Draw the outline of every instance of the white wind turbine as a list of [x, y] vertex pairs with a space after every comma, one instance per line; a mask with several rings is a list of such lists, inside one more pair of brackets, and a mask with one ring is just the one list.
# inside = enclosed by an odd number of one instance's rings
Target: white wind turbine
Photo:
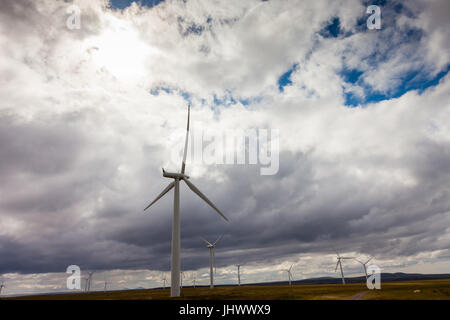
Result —
[[85, 280], [85, 286], [84, 291], [87, 292], [89, 278], [87, 277], [83, 279]]
[[292, 275], [291, 270], [293, 265], [290, 265], [292, 266], [288, 269], [282, 271], [288, 272], [287, 273], [288, 275], [289, 285], [291, 285]]
[[166, 276], [164, 273], [162, 278], [163, 282], [163, 289], [166, 289]]
[[166, 172], [163, 168], [163, 177], [174, 179], [157, 197], [157, 198], [146, 207], [144, 211], [165, 195], [169, 191], [174, 187], [174, 208], [172, 224], [171, 274], [171, 297], [180, 297], [180, 219], [179, 196], [179, 188], [180, 180], [183, 180], [191, 190], [195, 193], [209, 205], [228, 222], [228, 220], [218, 208], [193, 184], [189, 180], [189, 176], [185, 175], [186, 160], [188, 143], [190, 114], [190, 106], [188, 106], [188, 110], [187, 129], [182, 164], [181, 169], [181, 173]]
[[342, 263], [342, 259], [343, 260], [355, 259], [352, 257], [341, 257], [337, 251], [335, 249], [335, 251], [337, 255], [337, 262], [335, 270], [336, 273], [338, 266], [340, 267], [341, 274], [342, 280], [342, 282], [345, 286], [345, 279], [343, 271]]
[[355, 260], [361, 264], [362, 264], [362, 265], [364, 269], [366, 279], [366, 281], [368, 277], [367, 270], [367, 266], [366, 266], [373, 258], [374, 257], [370, 257], [367, 261], [364, 262], [359, 260], [355, 258]]
[[93, 272], [88, 272], [88, 277], [86, 279], [86, 284], [85, 291], [90, 292], [91, 283], [93, 274], [95, 273]]
[[2, 289], [5, 287], [3, 279], [0, 285], [0, 296], [2, 292]]
[[214, 287], [214, 282], [213, 277], [214, 279], [213, 272], [213, 266], [214, 268], [214, 274], [216, 270], [215, 263], [215, 259], [214, 250], [216, 245], [222, 238], [224, 234], [223, 234], [213, 243], [211, 243], [204, 239], [205, 238], [200, 238], [208, 245], [205, 247], [209, 248], [210, 252], [210, 289], [213, 289]]
[[240, 269], [241, 265], [237, 264], [239, 265], [236, 265], [238, 274], [238, 286], [242, 285], [241, 284], [240, 273]]
[[107, 286], [108, 283], [109, 285], [109, 282], [107, 282], [106, 277], [105, 275], [104, 284], [104, 292], [106, 292]]

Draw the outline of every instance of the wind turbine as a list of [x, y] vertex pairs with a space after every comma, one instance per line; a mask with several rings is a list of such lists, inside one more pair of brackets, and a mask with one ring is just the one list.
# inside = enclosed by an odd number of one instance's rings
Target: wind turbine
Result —
[[189, 176], [185, 175], [186, 160], [188, 143], [190, 112], [190, 104], [188, 110], [187, 129], [182, 164], [181, 169], [181, 173], [175, 173], [167, 172], [162, 168], [163, 177], [174, 179], [157, 197], [157, 198], [146, 207], [144, 211], [165, 195], [169, 191], [174, 187], [174, 208], [172, 224], [171, 274], [171, 297], [180, 297], [180, 225], [179, 188], [180, 180], [183, 180], [191, 190], [195, 193], [216, 211], [223, 218], [228, 221], [224, 214], [193, 184], [189, 180]]
[[85, 291], [90, 292], [91, 283], [93, 274], [95, 273], [93, 272], [88, 272], [88, 277], [86, 279], [86, 286]]
[[222, 238], [224, 234], [223, 234], [213, 243], [211, 243], [204, 239], [205, 238], [200, 238], [208, 245], [205, 247], [209, 248], [210, 252], [210, 289], [212, 289], [214, 288], [213, 271], [213, 265], [214, 267], [214, 272], [215, 274], [216, 270], [214, 259], [215, 258], [214, 253], [214, 249], [216, 245]]
[[289, 285], [291, 285], [292, 274], [291, 271], [293, 265], [290, 265], [292, 266], [288, 269], [282, 271], [288, 272], [287, 273], [288, 275]]
[[193, 281], [192, 279], [193, 285], [193, 287], [196, 288], [196, 276], [194, 273], [193, 277]]
[[85, 282], [85, 286], [84, 291], [87, 292], [89, 278], [87, 277], [84, 278]]
[[164, 273], [162, 278], [163, 282], [163, 289], [166, 289], [166, 276]]
[[0, 294], [1, 296], [2, 289], [5, 287], [4, 282], [3, 280], [2, 283], [0, 285]]
[[349, 259], [355, 259], [352, 257], [341, 257], [337, 251], [335, 249], [337, 256], [337, 262], [335, 270], [336, 273], [338, 266], [340, 267], [341, 275], [342, 278], [342, 282], [345, 286], [345, 279], [343, 271], [342, 262], [342, 260]]
[[240, 273], [240, 269], [241, 265], [237, 264], [239, 265], [236, 265], [238, 274], [238, 286], [242, 285], [241, 284]]
[[108, 283], [105, 276], [104, 283], [104, 292], [106, 292], [107, 284], [109, 284], [109, 281]]
[[367, 261], [364, 262], [359, 260], [355, 258], [356, 261], [363, 265], [364, 271], [365, 271], [366, 281], [368, 277], [367, 271], [367, 267], [366, 266], [373, 258], [374, 257], [370, 257]]

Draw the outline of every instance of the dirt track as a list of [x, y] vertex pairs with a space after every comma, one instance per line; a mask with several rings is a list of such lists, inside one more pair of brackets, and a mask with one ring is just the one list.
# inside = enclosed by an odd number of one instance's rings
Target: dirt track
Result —
[[362, 300], [364, 296], [368, 293], [368, 291], [365, 291], [361, 292], [351, 297], [349, 300]]

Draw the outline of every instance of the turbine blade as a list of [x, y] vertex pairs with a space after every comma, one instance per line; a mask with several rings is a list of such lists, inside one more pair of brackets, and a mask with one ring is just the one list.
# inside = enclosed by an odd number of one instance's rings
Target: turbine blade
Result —
[[158, 200], [162, 197], [169, 191], [174, 187], [175, 183], [175, 181], [171, 183], [161, 192], [161, 193], [158, 197], [145, 208], [144, 211], [150, 207], [152, 205]]
[[183, 157], [182, 164], [181, 173], [184, 174], [185, 170], [187, 153], [188, 143], [189, 130], [190, 114], [190, 103], [188, 106], [188, 111], [187, 128], [185, 142]]
[[336, 272], [340, 261], [339, 259], [338, 261], [335, 268], [335, 272]]
[[372, 260], [373, 258], [374, 257], [369, 257], [371, 258], [364, 263], [366, 264]]
[[214, 247], [220, 240], [221, 240], [224, 235], [223, 233], [213, 244]]
[[209, 199], [196, 187], [187, 179], [183, 179], [190, 189], [195, 193], [201, 198], [214, 209], [227, 221], [229, 221], [225, 216]]
[[200, 237], [203, 241], [209, 245], [213, 245], [211, 243], [202, 237]]

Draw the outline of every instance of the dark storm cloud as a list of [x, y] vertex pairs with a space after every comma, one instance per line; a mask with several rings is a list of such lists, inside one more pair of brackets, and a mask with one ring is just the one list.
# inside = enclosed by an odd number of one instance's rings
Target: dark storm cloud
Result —
[[[225, 170], [227, 177], [233, 183], [221, 184], [203, 179], [191, 179], [232, 220], [228, 224], [182, 183], [181, 190], [181, 207], [183, 266], [186, 270], [198, 268], [208, 263], [200, 236], [213, 240], [225, 232], [225, 236], [220, 245], [221, 257], [217, 265], [226, 266], [237, 262], [268, 261], [300, 252], [331, 252], [327, 238], [338, 241], [342, 250], [366, 249], [373, 254], [396, 255], [410, 255], [431, 247], [437, 249], [446, 247], [436, 242], [438, 235], [445, 230], [446, 225], [431, 223], [449, 207], [448, 197], [443, 197], [441, 192], [448, 192], [444, 173], [441, 185], [437, 185], [433, 175], [424, 178], [413, 190], [375, 189], [369, 184], [363, 184], [339, 173], [314, 180], [313, 154], [282, 152], [280, 159], [280, 174], [273, 176], [260, 176], [257, 169], [250, 166], [232, 167]], [[66, 266], [74, 263], [96, 269], [121, 268], [146, 268], [168, 270], [169, 265], [173, 193], [169, 193], [147, 212], [142, 212], [144, 205], [155, 197], [168, 181], [159, 176], [159, 168], [149, 166], [148, 171], [153, 178], [146, 181], [142, 187], [145, 192], [116, 194], [119, 198], [100, 210], [88, 221], [79, 218], [75, 219], [69, 210], [50, 215], [61, 199], [73, 197], [73, 192], [70, 188], [58, 190], [53, 200], [42, 196], [30, 201], [24, 197], [14, 209], [26, 212], [37, 228], [30, 228], [31, 234], [41, 228], [48, 228], [47, 232], [35, 234], [36, 240], [32, 246], [10, 240], [2, 246], [3, 272], [13, 270], [27, 272], [59, 271]], [[444, 163], [446, 151], [427, 153], [429, 159], [417, 167], [423, 172], [434, 171], [435, 162]], [[27, 140], [22, 128], [16, 131], [9, 125], [9, 134], [16, 134]], [[45, 145], [61, 136], [56, 129], [52, 139], [45, 139]], [[47, 128], [34, 137], [35, 141], [45, 134]], [[233, 255], [227, 251], [243, 250], [241, 254]], [[56, 163], [60, 155], [54, 160], [48, 152], [49, 162]], [[429, 227], [436, 231], [436, 236], [429, 236]], [[61, 175], [61, 169], [46, 174]], [[16, 173], [24, 163], [17, 161]], [[434, 204], [433, 208], [423, 203], [428, 200]], [[65, 145], [58, 140], [53, 148]], [[30, 161], [26, 168], [31, 169], [34, 163]], [[61, 235], [65, 233], [72, 234], [73, 238]], [[18, 153], [18, 160], [23, 159], [23, 154]], [[396, 237], [407, 239], [395, 242]], [[337, 181], [347, 181], [343, 185]], [[38, 174], [41, 168], [38, 162]]]
[[16, 117], [4, 115], [0, 115], [0, 145], [2, 145], [0, 152], [0, 156], [2, 160], [0, 164], [0, 172], [3, 177], [20, 172], [28, 174], [39, 175], [43, 176], [61, 173], [71, 167], [74, 162], [81, 146], [83, 141], [82, 133], [61, 123], [38, 121], [29, 122]]
[[[291, 154], [286, 152], [281, 155], [280, 163], [294, 169], [285, 182], [277, 176], [271, 177], [258, 176], [257, 171], [247, 168], [227, 170], [228, 178], [233, 182], [224, 186], [201, 180], [195, 183], [203, 190], [214, 190], [209, 197], [232, 219], [229, 224], [224, 223], [211, 209], [204, 205], [189, 191], [182, 192], [182, 245], [186, 255], [185, 268], [196, 268], [205, 263], [207, 258], [201, 250], [203, 246], [200, 236], [213, 240], [225, 231], [226, 235], [220, 245], [222, 251], [226, 256], [221, 258], [221, 265], [233, 264], [239, 257], [227, 256], [227, 250], [249, 250], [245, 255], [245, 261], [262, 261], [300, 252], [320, 251], [327, 253], [332, 251], [326, 239], [339, 240], [343, 250], [370, 250], [388, 255], [410, 255], [426, 248], [425, 242], [431, 245], [434, 241], [426, 241], [420, 246], [409, 246], [390, 248], [389, 244], [395, 236], [420, 238], [428, 233], [429, 223], [417, 223], [417, 219], [429, 221], [440, 219], [439, 215], [449, 206], [448, 200], [443, 201], [440, 208], [431, 209], [428, 205], [423, 207], [424, 193], [442, 192], [446, 185], [436, 186], [431, 190], [420, 187], [413, 191], [405, 190], [385, 189], [370, 193], [371, 185], [358, 183], [343, 175], [338, 175], [313, 182], [310, 161], [304, 154]], [[144, 217], [133, 220], [133, 224], [109, 236], [117, 241], [149, 248], [154, 253], [168, 260], [172, 211], [172, 194], [169, 194]], [[441, 234], [445, 229], [446, 225], [435, 224], [436, 234]], [[434, 248], [445, 248], [445, 242], [441, 245], [434, 243]], [[246, 204], [250, 198], [255, 205], [249, 208]], [[255, 192], [254, 185], [265, 187]], [[345, 181], [345, 185], [339, 185], [338, 181]], [[397, 228], [405, 228], [400, 234]], [[366, 223], [365, 218], [370, 216]], [[376, 243], [376, 247], [370, 245]]]

